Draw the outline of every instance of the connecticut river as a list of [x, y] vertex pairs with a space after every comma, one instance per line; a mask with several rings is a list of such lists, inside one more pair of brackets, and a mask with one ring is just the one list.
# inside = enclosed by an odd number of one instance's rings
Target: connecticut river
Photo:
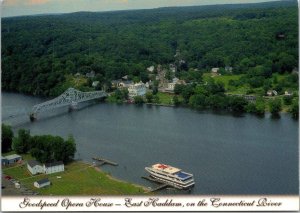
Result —
[[162, 191], [163, 194], [178, 194], [182, 193], [201, 194], [235, 195], [242, 194], [298, 194], [298, 121], [293, 120], [289, 114], [282, 114], [280, 119], [274, 119], [268, 114], [262, 118], [247, 114], [238, 117], [224, 113], [199, 112], [184, 108], [178, 108], [147, 106], [122, 105], [99, 103], [88, 106], [81, 105], [78, 110], [68, 113], [67, 107], [44, 114], [39, 114], [36, 122], [30, 123], [28, 115], [23, 114], [34, 105], [46, 100], [38, 98], [12, 93], [2, 93], [2, 119], [4, 123], [12, 125], [15, 132], [21, 128], [29, 129], [33, 135], [50, 134], [66, 137], [72, 133], [76, 141], [77, 147], [76, 159], [92, 162], [92, 157], [103, 157], [119, 163], [117, 167], [107, 166], [101, 167], [115, 177], [126, 181], [147, 186], [154, 186], [140, 177], [147, 175], [144, 168], [158, 162], [172, 165], [194, 174], [196, 184], [191, 192], [185, 192], [169, 189]]

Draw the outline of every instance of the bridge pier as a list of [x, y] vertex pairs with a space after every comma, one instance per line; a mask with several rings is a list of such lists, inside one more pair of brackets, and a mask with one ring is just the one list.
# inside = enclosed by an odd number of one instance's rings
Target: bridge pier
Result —
[[33, 122], [37, 119], [36, 116], [36, 114], [35, 113], [31, 113], [30, 116], [30, 121]]
[[69, 112], [71, 112], [77, 109], [77, 103], [76, 102], [72, 102], [69, 106], [69, 110], [68, 108]]

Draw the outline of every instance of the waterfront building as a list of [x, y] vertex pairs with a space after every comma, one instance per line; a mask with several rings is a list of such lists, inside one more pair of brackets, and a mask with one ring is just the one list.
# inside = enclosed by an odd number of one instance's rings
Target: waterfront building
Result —
[[144, 83], [141, 82], [133, 85], [130, 85], [128, 89], [129, 93], [129, 97], [142, 96], [144, 96], [146, 93], [146, 87]]
[[44, 164], [44, 173], [46, 174], [50, 174], [59, 172], [63, 172], [64, 170], [64, 165], [62, 161], [58, 161], [56, 162]]
[[64, 170], [64, 165], [62, 161], [55, 162], [43, 164], [43, 166], [40, 162], [33, 160], [27, 162], [27, 168], [32, 175], [41, 174], [50, 174], [54, 173], [63, 172]]

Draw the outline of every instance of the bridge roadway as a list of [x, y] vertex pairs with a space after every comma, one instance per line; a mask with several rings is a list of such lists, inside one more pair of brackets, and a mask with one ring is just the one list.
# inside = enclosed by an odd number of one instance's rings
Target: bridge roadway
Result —
[[36, 114], [41, 112], [61, 107], [68, 106], [71, 108], [75, 106], [76, 106], [77, 103], [83, 102], [95, 99], [99, 99], [107, 96], [107, 92], [102, 91], [82, 92], [73, 88], [69, 88], [63, 93], [59, 96], [53, 99], [40, 104], [38, 104], [32, 107], [32, 109], [30, 113], [30, 118], [33, 122], [36, 118]]

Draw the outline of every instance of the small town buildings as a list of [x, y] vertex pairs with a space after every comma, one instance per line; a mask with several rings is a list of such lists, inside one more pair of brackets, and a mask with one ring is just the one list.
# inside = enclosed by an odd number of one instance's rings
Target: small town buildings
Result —
[[283, 95], [288, 96], [292, 96], [293, 94], [293, 93], [289, 91], [285, 91], [285, 94]]
[[278, 95], [278, 94], [276, 90], [271, 90], [267, 91], [267, 93], [268, 96], [274, 96], [272, 95], [276, 96]]
[[92, 83], [92, 87], [97, 87], [98, 86], [100, 82], [99, 81], [95, 81]]
[[121, 78], [124, 80], [128, 80], [128, 75], [126, 75]]
[[232, 67], [228, 66], [226, 66], [225, 69], [226, 72], [228, 72], [232, 73], [233, 69]]
[[22, 158], [21, 156], [16, 154], [13, 154], [8, 156], [2, 157], [2, 164], [7, 165], [13, 164], [18, 162], [23, 159]]
[[169, 68], [174, 74], [176, 71], [176, 65], [174, 64], [169, 64]]
[[48, 163], [44, 164], [44, 173], [46, 174], [50, 174], [59, 172], [63, 172], [64, 170], [64, 163], [61, 161], [56, 161], [58, 162]]
[[151, 66], [147, 68], [148, 73], [149, 72], [153, 72], [155, 69], [155, 67], [153, 66]]
[[219, 69], [220, 68], [212, 68], [211, 72], [216, 73], [218, 73]]
[[34, 182], [34, 186], [37, 188], [42, 188], [50, 185], [52, 183], [47, 179], [42, 179]]
[[144, 83], [141, 82], [133, 85], [130, 85], [128, 89], [129, 94], [129, 98], [130, 96], [131, 98], [137, 96], [144, 96], [146, 93], [146, 87]]
[[31, 160], [29, 161], [28, 161], [27, 165], [27, 169], [29, 170], [32, 175], [34, 175], [44, 173], [44, 169], [42, 164], [35, 160]]
[[126, 81], [121, 81], [118, 86], [118, 88], [128, 88], [133, 85], [133, 81], [128, 80]]
[[63, 172], [64, 170], [64, 165], [62, 161], [54, 162], [53, 163], [41, 164], [40, 162], [33, 160], [29, 160], [27, 164], [27, 168], [32, 175], [41, 174], [50, 174], [59, 172]]
[[120, 83], [123, 81], [121, 80], [112, 80], [111, 83], [113, 88], [118, 88]]
[[175, 77], [175, 78], [172, 79], [172, 82], [176, 84], [177, 83], [179, 82], [179, 79]]
[[94, 78], [95, 76], [95, 72], [93, 71], [89, 72], [91, 73], [86, 73], [86, 77], [90, 78]]
[[166, 91], [172, 91], [173, 92], [175, 88], [176, 84], [176, 83], [171, 82], [173, 83], [168, 83], [168, 87], [167, 85]]

